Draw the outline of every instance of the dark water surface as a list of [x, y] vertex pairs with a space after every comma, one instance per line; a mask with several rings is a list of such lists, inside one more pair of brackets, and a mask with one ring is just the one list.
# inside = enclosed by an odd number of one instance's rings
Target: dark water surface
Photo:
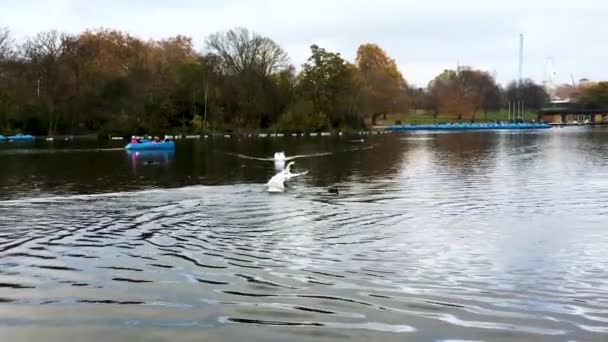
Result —
[[[234, 138], [179, 142], [175, 153], [128, 155], [119, 143], [75, 142], [36, 143], [31, 145], [0, 143], [0, 341], [202, 341], [213, 340], [282, 341], [349, 340], [410, 341], [608, 341], [608, 129], [565, 128], [536, 132], [493, 132], [434, 134], [396, 134], [366, 137], [363, 143], [344, 137], [241, 139]], [[263, 184], [276, 172], [273, 162], [235, 156], [269, 157], [283, 149], [287, 155], [331, 154], [296, 159], [296, 170], [309, 169], [309, 174], [295, 180], [285, 194], [266, 194]], [[328, 193], [329, 186], [339, 187], [339, 195]]]

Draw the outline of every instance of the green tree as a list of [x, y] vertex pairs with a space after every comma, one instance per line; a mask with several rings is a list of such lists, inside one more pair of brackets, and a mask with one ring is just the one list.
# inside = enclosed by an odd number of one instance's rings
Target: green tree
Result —
[[359, 107], [357, 100], [360, 85], [357, 81], [360, 77], [358, 70], [343, 59], [339, 53], [329, 52], [316, 45], [311, 45], [312, 55], [304, 65], [299, 80], [299, 90], [302, 96], [312, 102], [312, 110], [314, 117], [327, 117], [326, 128], [336, 128], [344, 124], [347, 117], [359, 118]]
[[579, 97], [579, 103], [586, 108], [593, 109], [603, 109], [608, 108], [608, 82], [600, 82], [584, 89]]

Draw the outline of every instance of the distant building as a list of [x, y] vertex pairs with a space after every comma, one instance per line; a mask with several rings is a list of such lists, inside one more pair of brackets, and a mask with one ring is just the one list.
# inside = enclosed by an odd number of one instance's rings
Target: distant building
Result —
[[608, 108], [594, 109], [586, 109], [576, 102], [569, 99], [567, 100], [553, 101], [548, 105], [538, 111], [538, 120], [544, 122], [557, 125], [582, 124], [608, 124]]

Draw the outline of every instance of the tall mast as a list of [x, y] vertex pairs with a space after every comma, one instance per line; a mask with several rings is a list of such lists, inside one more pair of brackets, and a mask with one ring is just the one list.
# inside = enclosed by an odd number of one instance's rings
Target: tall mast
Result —
[[520, 34], [519, 47], [519, 60], [518, 77], [518, 81], [521, 85], [522, 82], [523, 72], [523, 53], [524, 35], [522, 34]]

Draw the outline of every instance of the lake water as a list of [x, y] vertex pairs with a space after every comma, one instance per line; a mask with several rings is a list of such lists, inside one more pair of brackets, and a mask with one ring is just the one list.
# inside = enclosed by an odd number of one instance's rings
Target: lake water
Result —
[[[566, 128], [532, 132], [480, 132], [437, 134], [396, 134], [361, 137], [314, 137], [250, 139], [224, 138], [178, 142], [175, 153], [130, 155], [121, 149], [122, 143], [66, 142], [23, 144], [0, 143], [0, 333], [2, 341], [192, 341], [221, 340], [274, 341], [370, 340], [393, 341], [608, 341], [608, 129]], [[275, 172], [274, 162], [243, 157], [266, 158], [283, 149], [287, 155], [314, 155], [296, 159], [295, 170], [309, 170], [308, 175], [293, 180], [285, 194], [268, 194], [263, 185]], [[337, 195], [327, 191], [331, 186], [340, 189]]]

